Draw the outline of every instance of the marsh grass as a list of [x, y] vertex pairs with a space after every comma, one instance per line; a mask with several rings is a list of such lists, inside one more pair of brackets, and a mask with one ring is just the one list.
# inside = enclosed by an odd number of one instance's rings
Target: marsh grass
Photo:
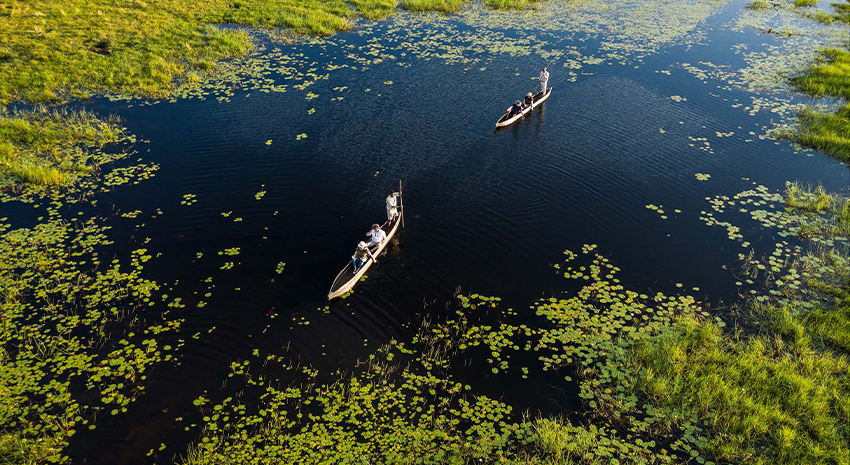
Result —
[[[271, 29], [276, 34], [326, 36], [352, 28], [357, 15], [372, 20], [387, 18], [400, 6], [397, 0], [211, 0], [200, 2], [185, 0], [128, 0], [119, 2], [80, 0], [32, 0], [0, 3], [0, 104], [5, 105], [18, 101], [31, 103], [60, 102], [105, 93], [122, 96], [164, 97], [173, 95], [182, 84], [198, 84], [223, 69], [219, 64], [223, 59], [244, 56], [254, 48], [249, 30], [236, 28], [223, 28], [218, 25], [238, 25]], [[78, 144], [99, 145], [110, 138], [108, 132], [88, 140], [49, 138], [49, 134], [62, 125], [68, 133], [81, 121], [72, 119], [65, 123], [58, 122], [57, 117], [73, 116], [70, 111], [55, 117], [0, 115], [0, 184], [7, 186], [16, 182], [42, 186], [70, 184], [86, 168]], [[405, 0], [401, 6], [411, 11], [439, 11], [456, 14], [467, 2], [463, 0]], [[19, 139], [26, 132], [41, 133], [22, 144]], [[527, 2], [522, 0], [502, 2], [505, 6]], [[46, 128], [36, 129], [38, 124], [47, 124]]]
[[786, 206], [792, 209], [806, 213], [808, 221], [804, 221], [800, 226], [806, 230], [806, 236], [818, 235], [829, 236], [850, 236], [850, 199], [841, 195], [829, 193], [820, 185], [815, 187], [805, 186], [797, 182], [792, 183], [788, 182], [784, 193]]
[[102, 118], [84, 110], [50, 110], [38, 107], [33, 110], [0, 115], [0, 187], [7, 187], [16, 183], [23, 183], [40, 186], [54, 186], [66, 184], [81, 174], [89, 173], [105, 158], [91, 151], [122, 140], [127, 136], [117, 117]]
[[394, 12], [398, 4], [398, 0], [349, 0], [349, 2], [355, 6], [360, 15], [367, 19], [374, 20], [378, 20], [386, 18]]
[[542, 418], [532, 422], [533, 432], [528, 463], [542, 463], [560, 465], [580, 464], [585, 465], [606, 465], [614, 463], [614, 457], [622, 456], [626, 460], [618, 463], [653, 463], [652, 454], [642, 447], [637, 447], [634, 441], [620, 439], [613, 430], [591, 424], [586, 426], [573, 426], [569, 420], [558, 418]]
[[49, 437], [35, 439], [31, 438], [24, 438], [20, 434], [12, 433], [0, 433], [0, 459], [4, 465], [27, 465], [41, 463], [47, 463], [59, 456], [62, 446], [61, 442]]
[[[768, 278], [772, 281], [784, 283], [771, 299], [760, 298], [746, 301], [750, 317], [745, 316], [748, 330], [726, 330], [716, 322], [696, 315], [681, 315], [649, 338], [639, 340], [634, 344], [621, 343], [624, 350], [616, 353], [614, 364], [622, 363], [633, 376], [634, 384], [626, 383], [627, 393], [644, 398], [653, 409], [662, 409], [698, 419], [707, 434], [703, 450], [722, 462], [765, 464], [829, 463], [842, 465], [850, 463], [850, 385], [846, 376], [850, 354], [850, 257], [846, 246], [814, 246], [788, 264], [789, 276]], [[805, 187], [797, 183], [788, 183], [784, 196], [787, 209], [802, 212], [813, 220], [806, 224], [816, 234], [845, 238], [850, 236], [848, 199], [825, 191], [822, 187]]]
[[850, 99], [850, 55], [847, 51], [833, 48], [821, 50], [816, 65], [795, 81], [803, 91], [816, 96], [829, 96]]
[[[248, 30], [216, 27], [227, 24], [267, 28], [282, 28], [294, 34], [327, 36], [353, 27], [353, 19], [358, 15], [371, 20], [384, 19], [398, 8], [398, 0], [209, 0], [202, 2], [186, 0], [129, 0], [120, 2], [79, 0], [57, 2], [50, 0], [34, 0], [25, 2], [4, 2], [0, 7], [0, 104], [15, 101], [43, 102], [83, 97], [106, 91], [158, 97], [168, 95], [176, 78], [197, 79], [216, 70], [218, 60], [245, 55], [253, 46]], [[404, 0], [400, 6], [409, 11], [438, 11], [454, 14], [469, 2], [463, 0]], [[491, 0], [495, 7], [523, 6], [529, 0]]]
[[490, 7], [494, 9], [501, 10], [520, 10], [525, 8], [530, 5], [540, 2], [542, 0], [484, 0], [483, 3]]
[[795, 0], [794, 2], [794, 6], [797, 7], [805, 7], [812, 6], [817, 4], [819, 0]]
[[[814, 15], [807, 15], [818, 21], [826, 24], [830, 24], [836, 22], [841, 22], [846, 24], [850, 24], [850, 2], [846, 1], [842, 3], [833, 3], [829, 4], [833, 7], [833, 13], [829, 13], [818, 9]], [[805, 6], [817, 4], [817, 0], [795, 0], [795, 6]], [[797, 5], [797, 1], [801, 2], [805, 5]]]
[[821, 150], [841, 161], [850, 161], [850, 106], [845, 105], [834, 114], [822, 113], [807, 109], [801, 112], [800, 119], [800, 130], [795, 139], [802, 144]]
[[770, 5], [767, 1], [763, 0], [755, 0], [753, 1], [746, 6], [750, 9], [757, 10], [769, 9], [772, 7]]
[[850, 412], [850, 392], [843, 375], [848, 367], [846, 357], [820, 352], [805, 351], [767, 334], [748, 337], [725, 335], [714, 323], [685, 318], [657, 336], [637, 344], [630, 352], [630, 363], [641, 371], [637, 387], [654, 405], [665, 408], [682, 409], [699, 417], [712, 433], [706, 451], [723, 461], [755, 463], [848, 463], [848, 434], [844, 422]]
[[403, 0], [401, 3], [401, 7], [407, 11], [416, 12], [438, 11], [447, 14], [451, 14], [459, 12], [463, 6], [467, 3], [467, 0]]
[[[796, 140], [806, 145], [820, 149], [841, 160], [850, 160], [850, 106], [845, 105], [832, 115], [805, 109], [801, 114], [801, 128]], [[850, 99], [850, 53], [844, 50], [831, 48], [821, 51], [816, 64], [803, 75], [792, 80], [804, 92], [814, 96]]]

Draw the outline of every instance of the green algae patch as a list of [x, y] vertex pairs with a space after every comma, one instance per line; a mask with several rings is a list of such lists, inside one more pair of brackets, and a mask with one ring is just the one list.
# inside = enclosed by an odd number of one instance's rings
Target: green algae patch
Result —
[[89, 175], [101, 164], [115, 158], [97, 150], [109, 144], [117, 144], [127, 140], [128, 136], [117, 117], [102, 118], [88, 111], [52, 110], [37, 108], [30, 111], [20, 111], [0, 116], [0, 188], [13, 186], [18, 183], [39, 186], [57, 186], [69, 184], [79, 177]]

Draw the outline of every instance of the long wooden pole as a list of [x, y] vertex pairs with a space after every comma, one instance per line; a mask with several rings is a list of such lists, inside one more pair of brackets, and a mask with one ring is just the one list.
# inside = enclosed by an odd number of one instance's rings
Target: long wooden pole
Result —
[[400, 212], [402, 223], [403, 229], [404, 227], [404, 214], [403, 203], [402, 188], [402, 184], [400, 179], [399, 182], [399, 190]]

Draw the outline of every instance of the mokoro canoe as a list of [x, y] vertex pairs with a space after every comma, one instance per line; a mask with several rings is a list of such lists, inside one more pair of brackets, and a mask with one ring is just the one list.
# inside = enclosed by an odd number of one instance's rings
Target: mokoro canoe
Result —
[[[351, 290], [358, 283], [361, 278], [372, 265], [374, 261], [368, 257], [366, 262], [360, 269], [355, 271], [351, 260], [342, 270], [335, 279], [330, 289], [328, 296], [329, 300], [342, 296]], [[381, 243], [376, 250], [372, 252], [373, 256], [377, 259], [392, 239], [402, 221], [402, 217], [404, 213], [403, 208], [399, 210], [399, 216], [391, 226], [388, 221], [381, 225], [387, 236]], [[401, 205], [401, 189], [399, 192], [399, 202]]]
[[553, 90], [550, 86], [544, 95], [542, 90], [533, 96], [533, 101], [532, 105], [521, 112], [509, 118], [507, 113], [502, 116], [496, 123], [497, 128], [509, 126], [522, 118], [522, 117], [547, 100]]

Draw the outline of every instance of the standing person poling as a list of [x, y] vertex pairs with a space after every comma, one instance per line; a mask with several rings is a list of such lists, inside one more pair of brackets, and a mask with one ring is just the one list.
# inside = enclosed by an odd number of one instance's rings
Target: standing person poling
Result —
[[399, 215], [398, 208], [398, 199], [399, 193], [391, 190], [390, 193], [386, 199], [387, 219], [388, 217], [389, 224], [391, 224], [397, 219]]
[[365, 234], [370, 237], [370, 241], [367, 246], [371, 249], [375, 248], [383, 242], [386, 238], [386, 233], [381, 229], [380, 225], [376, 223], [369, 232]]
[[541, 89], [545, 96], [545, 93], [547, 89], [549, 77], [549, 73], [547, 69], [547, 67], [543, 67], [539, 77], [539, 81], [541, 86]]
[[374, 263], [378, 263], [376, 259], [369, 249], [366, 242], [361, 241], [358, 245], [356, 250], [352, 257], [352, 262], [355, 272], [361, 268], [366, 262], [367, 257], [371, 258]]

